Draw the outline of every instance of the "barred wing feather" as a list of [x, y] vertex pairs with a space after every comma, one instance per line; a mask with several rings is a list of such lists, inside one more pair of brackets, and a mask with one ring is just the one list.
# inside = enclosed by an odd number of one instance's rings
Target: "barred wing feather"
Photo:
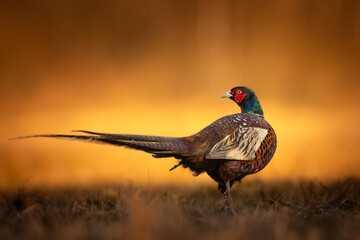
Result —
[[255, 159], [255, 154], [268, 132], [268, 130], [266, 129], [255, 127], [250, 127], [244, 128], [238, 127], [233, 133], [228, 135], [214, 146], [206, 157], [208, 159], [238, 160], [247, 161]]

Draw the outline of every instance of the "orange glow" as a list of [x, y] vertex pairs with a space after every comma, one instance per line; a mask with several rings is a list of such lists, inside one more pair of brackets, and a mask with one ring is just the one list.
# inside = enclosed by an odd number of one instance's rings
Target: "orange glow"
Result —
[[360, 54], [360, 8], [357, 2], [326, 2], [280, 1], [272, 6], [265, 1], [237, 1], [231, 4], [223, 1], [204, 2], [162, 1], [150, 4], [141, 1], [105, 1], [100, 4], [75, 2], [49, 3], [44, 0], [24, 12], [14, 2], [0, 9], [0, 18], [3, 31], [0, 44], [3, 53], [0, 62], [1, 133], [0, 189], [22, 185], [42, 185], [89, 184], [106, 182], [129, 181], [145, 184], [192, 184], [213, 182], [204, 174], [195, 178], [185, 169], [168, 170], [177, 162], [173, 159], [155, 159], [143, 152], [109, 146], [48, 139], [30, 139], [10, 142], [7, 138], [40, 133], [67, 133], [74, 128], [102, 132], [173, 136], [192, 135], [220, 117], [238, 112], [238, 107], [229, 100], [220, 99], [221, 94], [238, 85], [248, 86], [256, 91], [264, 110], [265, 117], [275, 129], [278, 137], [278, 148], [274, 158], [264, 170], [252, 177], [261, 179], [296, 178], [334, 179], [352, 176], [360, 177], [360, 149], [359, 104], [360, 76], [359, 70]]

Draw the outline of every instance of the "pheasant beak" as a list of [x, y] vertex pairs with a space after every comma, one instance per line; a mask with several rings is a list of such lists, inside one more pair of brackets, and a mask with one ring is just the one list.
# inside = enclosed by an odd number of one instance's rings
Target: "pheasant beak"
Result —
[[229, 92], [225, 92], [221, 97], [222, 98], [229, 98], [233, 97], [233, 94], [232, 96], [231, 91], [227, 91]]

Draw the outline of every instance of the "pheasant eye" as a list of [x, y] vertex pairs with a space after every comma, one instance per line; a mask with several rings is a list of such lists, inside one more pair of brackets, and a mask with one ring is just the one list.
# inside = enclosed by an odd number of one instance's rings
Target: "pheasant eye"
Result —
[[237, 92], [238, 95], [242, 94], [242, 92], [243, 91], [239, 90]]

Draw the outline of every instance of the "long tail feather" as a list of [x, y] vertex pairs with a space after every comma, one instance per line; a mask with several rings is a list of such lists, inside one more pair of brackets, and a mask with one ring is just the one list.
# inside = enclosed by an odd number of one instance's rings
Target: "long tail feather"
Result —
[[181, 139], [177, 138], [168, 137], [152, 136], [138, 135], [116, 134], [111, 134], [91, 132], [91, 131], [76, 130], [75, 132], [79, 132], [86, 133], [92, 135], [74, 135], [52, 134], [48, 134], [34, 135], [15, 138], [16, 139], [20, 139], [40, 137], [51, 138], [56, 138], [82, 141], [89, 142], [109, 144], [118, 146], [122, 146], [144, 151], [150, 153], [154, 154], [154, 157], [168, 157], [175, 156], [173, 157], [185, 156], [189, 155], [189, 148]]
[[101, 136], [105, 136], [116, 140], [130, 140], [135, 141], [154, 142], [172, 142], [178, 140], [177, 138], [169, 137], [154, 136], [140, 135], [121, 134], [117, 134], [101, 133], [83, 130], [74, 130], [71, 132], [79, 132], [84, 133]]

